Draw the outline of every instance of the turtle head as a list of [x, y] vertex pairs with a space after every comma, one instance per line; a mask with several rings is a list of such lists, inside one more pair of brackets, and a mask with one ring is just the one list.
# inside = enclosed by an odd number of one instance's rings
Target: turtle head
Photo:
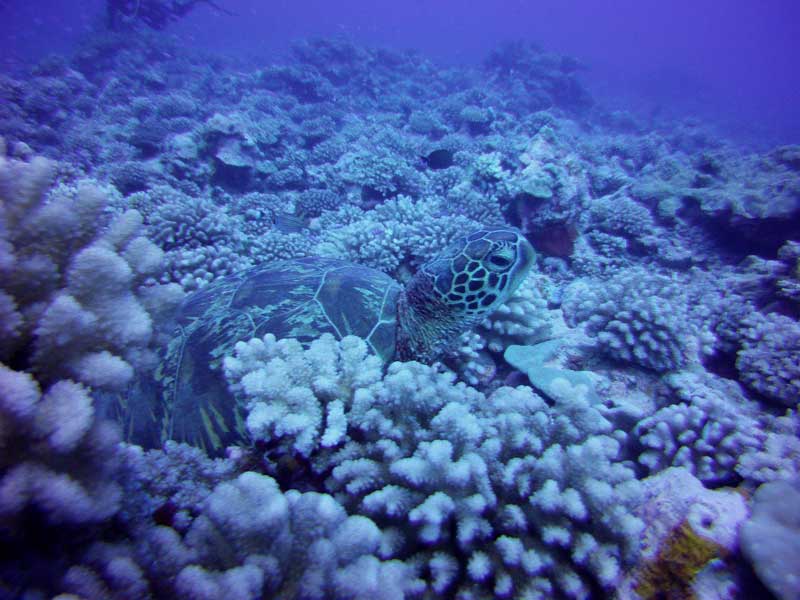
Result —
[[509, 298], [525, 278], [535, 262], [535, 253], [530, 244], [518, 230], [508, 227], [491, 227], [476, 231], [455, 241], [434, 259], [422, 266], [406, 287], [399, 304], [398, 356], [403, 359], [431, 360], [459, 335], [476, 325]]

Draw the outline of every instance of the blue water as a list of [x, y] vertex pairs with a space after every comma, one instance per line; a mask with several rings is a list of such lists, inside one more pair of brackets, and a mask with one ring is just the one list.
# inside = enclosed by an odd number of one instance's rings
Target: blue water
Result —
[[800, 7], [789, 1], [413, 1], [97, 0], [0, 2], [0, 599], [451, 599], [800, 599]]
[[[189, 47], [263, 59], [285, 51], [291, 40], [309, 36], [347, 35], [356, 41], [398, 49], [417, 49], [430, 58], [449, 64], [474, 64], [500, 43], [515, 40], [531, 41], [550, 51], [574, 56], [586, 65], [585, 81], [611, 103], [692, 115], [721, 122], [729, 134], [739, 135], [757, 143], [792, 143], [800, 134], [800, 77], [795, 63], [800, 52], [800, 8], [789, 0], [765, 3], [680, 0], [668, 3], [625, 0], [611, 4], [579, 0], [564, 3], [523, 1], [477, 2], [439, 1], [435, 2], [373, 3], [354, 0], [333, 3], [322, 0], [312, 2], [227, 0], [225, 7], [235, 14], [231, 17], [203, 4], [169, 30]], [[5, 2], [0, 32], [5, 41], [2, 60], [7, 66], [39, 58], [50, 52], [67, 52], [77, 39], [99, 26], [103, 19], [103, 0], [79, 0], [67, 4], [53, 0], [31, 3]]]

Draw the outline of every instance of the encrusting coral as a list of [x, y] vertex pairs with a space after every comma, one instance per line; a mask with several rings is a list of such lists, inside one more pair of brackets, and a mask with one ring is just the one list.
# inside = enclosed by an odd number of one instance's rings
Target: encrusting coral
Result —
[[796, 478], [767, 483], [758, 488], [754, 495], [752, 516], [743, 524], [741, 535], [742, 551], [769, 590], [779, 599], [786, 600], [798, 597], [797, 573], [800, 566], [800, 522], [796, 509], [797, 503], [800, 498], [800, 484]]

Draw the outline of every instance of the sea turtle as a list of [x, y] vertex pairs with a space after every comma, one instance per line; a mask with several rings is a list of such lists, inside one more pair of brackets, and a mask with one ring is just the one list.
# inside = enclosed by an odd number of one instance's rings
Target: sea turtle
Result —
[[534, 263], [534, 250], [521, 233], [509, 227], [489, 227], [460, 238], [426, 264], [403, 286], [381, 271], [336, 259], [313, 257], [268, 263], [219, 280], [187, 297], [177, 315], [177, 326], [148, 394], [156, 399], [153, 404], [141, 403], [143, 387], [129, 402], [125, 425], [129, 439], [147, 445], [159, 445], [169, 438], [205, 448], [211, 454], [218, 454], [227, 446], [247, 439], [243, 416], [225, 383], [221, 363], [237, 342], [272, 332], [277, 338], [294, 338], [306, 343], [329, 331], [338, 338], [353, 334], [365, 339], [370, 348], [387, 363], [395, 359], [431, 361], [462, 333], [478, 324], [514, 292]]

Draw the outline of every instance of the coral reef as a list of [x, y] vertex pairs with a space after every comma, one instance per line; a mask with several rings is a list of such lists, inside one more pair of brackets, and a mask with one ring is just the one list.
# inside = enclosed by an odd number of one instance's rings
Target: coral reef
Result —
[[658, 411], [637, 423], [634, 435], [643, 449], [637, 460], [651, 472], [658, 472], [670, 466], [686, 468], [706, 485], [713, 486], [735, 482], [735, 468], [742, 455], [762, 447], [763, 437], [758, 419], [757, 404], [745, 400], [735, 385], [683, 371], [669, 375], [665, 379], [670, 395], [675, 394], [676, 398]]
[[557, 403], [552, 410], [528, 388], [500, 388], [487, 398], [478, 391], [453, 382], [453, 378], [418, 363], [393, 363], [382, 378], [379, 363], [359, 338], [347, 337], [338, 342], [326, 334], [306, 350], [293, 340], [277, 341], [269, 335], [237, 345], [236, 356], [226, 360], [226, 374], [235, 392], [244, 395], [248, 411], [247, 426], [256, 439], [277, 441], [283, 453], [301, 458], [311, 472], [303, 477], [308, 481], [320, 480], [323, 490], [334, 495], [350, 512], [374, 519], [385, 532], [380, 555], [415, 565], [428, 593], [499, 593], [513, 595], [563, 593], [570, 597], [583, 597], [591, 586], [613, 587], [624, 565], [635, 556], [638, 536], [643, 524], [627, 512], [638, 500], [638, 488], [632, 472], [616, 460], [620, 444], [610, 435], [610, 424], [586, 401], [585, 392], [562, 379], [555, 384]]
[[703, 333], [691, 322], [687, 294], [678, 281], [665, 276], [652, 274], [641, 268], [632, 268], [621, 271], [611, 279], [602, 283], [580, 280], [569, 286], [565, 291], [563, 307], [566, 321], [573, 326], [584, 322], [587, 331], [596, 341], [598, 350], [615, 360], [627, 362], [659, 372], [673, 371], [697, 361], [704, 340]]
[[0, 364], [0, 417], [3, 425], [0, 445], [3, 449], [3, 457], [0, 463], [0, 522], [16, 536], [24, 537], [21, 515], [26, 508], [34, 506], [49, 524], [85, 524], [104, 520], [117, 511], [122, 490], [110, 476], [114, 470], [118, 439], [115, 428], [109, 423], [96, 418], [89, 389], [70, 380], [59, 380], [42, 393], [37, 383], [28, 373], [14, 371]]
[[60, 378], [70, 378], [97, 388], [121, 388], [133, 378], [135, 366], [146, 363], [153, 351], [154, 339], [151, 313], [169, 309], [164, 303], [174, 305], [182, 294], [176, 286], [143, 285], [149, 277], [159, 273], [163, 252], [143, 235], [141, 216], [133, 209], [113, 218], [106, 212], [107, 196], [95, 183], [83, 182], [73, 188], [57, 187], [48, 195], [47, 188], [51, 182], [53, 167], [46, 159], [37, 158], [27, 162], [0, 156], [0, 195], [3, 200], [0, 216], [0, 261], [3, 273], [2, 301], [5, 333], [1, 358], [12, 364], [31, 369], [43, 383], [51, 383]]
[[[643, 481], [643, 500], [636, 514], [648, 524], [643, 541], [643, 559], [637, 569], [633, 570], [619, 591], [619, 597], [658, 598], [664, 595], [671, 598], [687, 598], [704, 597], [699, 591], [704, 584], [704, 575], [718, 567], [736, 552], [738, 540], [737, 531], [748, 515], [743, 496], [729, 490], [709, 491], [684, 468], [670, 468]], [[723, 567], [723, 575], [712, 589], [711, 597], [730, 597], [737, 594], [738, 588], [735, 578]]]
[[141, 234], [142, 222], [136, 210], [113, 216], [107, 212], [107, 195], [94, 183], [86, 181], [74, 188], [58, 187], [48, 192], [55, 166], [38, 156], [26, 161], [6, 157], [4, 151], [0, 155], [0, 261], [3, 273], [2, 296], [4, 332], [0, 369], [0, 444], [4, 453], [0, 468], [0, 515], [4, 543], [18, 546], [21, 550], [2, 570], [10, 585], [25, 590], [28, 560], [39, 560], [39, 540], [28, 542], [31, 527], [40, 528], [56, 547], [67, 549], [86, 538], [74, 532], [104, 523], [119, 510], [123, 489], [115, 476], [119, 462], [119, 436], [115, 425], [99, 416], [95, 401], [100, 391], [120, 390], [134, 377], [134, 369], [151, 365], [157, 340], [152, 322], [171, 310], [183, 295], [179, 287], [146, 284], [159, 269], [163, 252]]
[[744, 342], [737, 355], [736, 365], [743, 383], [757, 392], [772, 400], [789, 407], [795, 406], [800, 398], [800, 363], [796, 360], [800, 352], [800, 324], [794, 319], [775, 313], [764, 315], [754, 312], [744, 324]]
[[800, 541], [800, 524], [796, 510], [796, 504], [800, 497], [800, 490], [796, 479], [766, 483], [757, 490], [753, 499], [753, 511], [751, 517], [742, 525], [741, 540], [743, 552], [753, 566], [760, 579], [776, 597], [782, 600], [800, 597], [800, 583], [797, 578]]
[[[746, 598], [766, 595], [753, 574], [778, 598], [797, 598], [794, 504], [800, 467], [798, 256], [800, 169], [797, 145], [760, 151], [720, 137], [708, 123], [612, 110], [594, 103], [580, 82], [578, 62], [519, 42], [496, 49], [479, 68], [438, 66], [418, 53], [364, 47], [342, 38], [301, 40], [285, 56], [255, 61], [196, 52], [169, 36], [136, 27], [86, 35], [74, 52], [46, 58], [29, 70], [0, 75], [0, 464], [0, 596], [19, 598], [431, 598], [645, 598], [649, 597]], [[256, 331], [223, 361], [252, 442], [213, 460], [200, 450], [172, 442], [147, 450], [125, 443], [110, 415], [148, 409], [127, 386], [157, 385], [148, 375], [161, 359], [163, 333], [183, 295], [252, 265], [304, 256], [331, 256], [378, 269], [403, 282], [458, 235], [490, 225], [516, 225], [538, 251], [537, 268], [511, 298], [472, 332], [454, 340], [439, 364], [381, 363], [359, 339], [322, 337], [306, 347]], [[117, 20], [162, 28], [198, 2], [115, 3]]]

